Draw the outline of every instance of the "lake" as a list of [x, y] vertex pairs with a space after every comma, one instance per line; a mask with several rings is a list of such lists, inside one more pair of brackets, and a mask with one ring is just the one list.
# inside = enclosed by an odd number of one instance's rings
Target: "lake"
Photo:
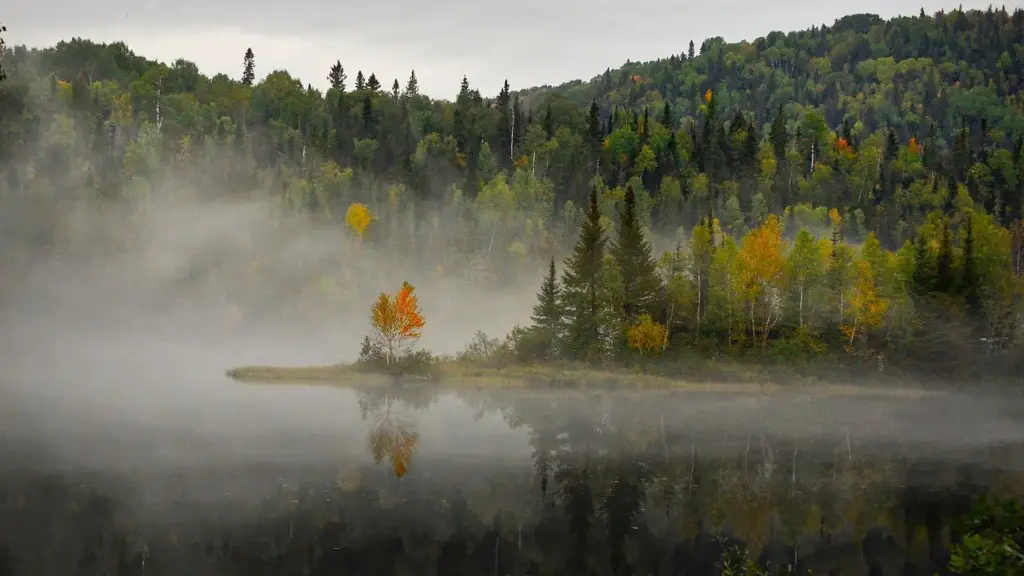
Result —
[[242, 384], [216, 378], [186, 378], [172, 371], [138, 378], [110, 376], [79, 387], [39, 370], [9, 377], [0, 413], [0, 574], [185, 574], [189, 575], [372, 574], [518, 575], [533, 574], [711, 574], [741, 550], [774, 569], [791, 565], [802, 574], [943, 574], [950, 542], [959, 536], [954, 521], [982, 493], [1020, 497], [1024, 491], [1024, 438], [1021, 397], [978, 392], [923, 397], [716, 394], [704, 392], [444, 391], [424, 387], [345, 389], [319, 386]]

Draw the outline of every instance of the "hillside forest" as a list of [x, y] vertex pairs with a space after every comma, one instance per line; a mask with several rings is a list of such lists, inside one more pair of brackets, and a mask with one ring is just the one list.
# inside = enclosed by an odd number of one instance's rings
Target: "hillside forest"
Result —
[[[205, 77], [190, 61], [156, 62], [134, 53], [124, 43], [100, 44], [77, 38], [46, 48], [2, 47], [0, 93], [0, 200], [5, 209], [3, 261], [12, 266], [27, 254], [53, 253], [72, 259], [89, 244], [78, 240], [73, 214], [116, 206], [143, 213], [154, 199], [186, 187], [208, 198], [258, 198], [272, 203], [279, 215], [347, 231], [347, 251], [379, 251], [391, 271], [414, 265], [442, 276], [459, 276], [484, 289], [546, 274], [531, 327], [514, 330], [505, 344], [517, 359], [683, 365], [689, 357], [820, 360], [884, 369], [895, 367], [959, 377], [996, 371], [1021, 373], [1021, 328], [1024, 311], [1024, 10], [988, 9], [882, 19], [870, 14], [850, 15], [828, 25], [736, 43], [711, 38], [658, 61], [626, 64], [587, 81], [516, 91], [509, 86], [477, 88], [466, 77], [454, 102], [420, 95], [414, 70], [404, 81], [384, 79], [341, 58], [324, 73], [330, 87], [324, 92], [282, 70], [259, 71], [259, 55], [240, 46], [238, 75]], [[365, 279], [340, 269], [321, 271], [327, 291], [358, 295]], [[244, 312], [266, 302], [247, 292], [235, 304]], [[110, 230], [112, 244], [130, 247], [135, 237]], [[247, 271], [259, 286], [259, 267]]]

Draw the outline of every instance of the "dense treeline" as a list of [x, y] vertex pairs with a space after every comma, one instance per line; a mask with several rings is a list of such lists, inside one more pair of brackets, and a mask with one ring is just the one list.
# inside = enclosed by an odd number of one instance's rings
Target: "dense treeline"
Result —
[[[666, 60], [609, 71], [592, 82], [516, 93], [506, 83], [495, 98], [486, 98], [465, 79], [453, 103], [420, 95], [415, 75], [387, 86], [373, 72], [350, 75], [340, 60], [325, 73], [331, 87], [324, 93], [278, 69], [257, 82], [258, 55], [244, 50], [238, 78], [204, 76], [188, 60], [166, 65], [137, 56], [123, 44], [99, 45], [78, 38], [41, 51], [17, 46], [4, 51], [6, 78], [0, 86], [0, 194], [31, 206], [44, 219], [32, 231], [33, 246], [67, 251], [74, 243], [60, 228], [77, 204], [138, 203], [173, 186], [193, 186], [217, 197], [268, 195], [284, 210], [340, 225], [353, 202], [370, 208], [357, 236], [443, 273], [452, 268], [479, 282], [506, 282], [567, 251], [582, 225], [582, 236], [563, 279], [557, 316], [546, 317], [557, 345], [548, 355], [601, 359], [618, 355], [627, 341], [647, 353], [662, 349], [785, 351], [785, 356], [845, 349], [871, 359], [932, 359], [940, 349], [952, 361], [974, 352], [1010, 355], [1021, 317], [1024, 228], [1020, 222], [1024, 192], [1024, 102], [1021, 91], [1024, 10], [957, 11], [883, 21], [871, 15], [848, 16], [829, 26], [730, 45], [714, 38]], [[660, 249], [677, 245], [658, 261], [645, 237], [652, 235]]]

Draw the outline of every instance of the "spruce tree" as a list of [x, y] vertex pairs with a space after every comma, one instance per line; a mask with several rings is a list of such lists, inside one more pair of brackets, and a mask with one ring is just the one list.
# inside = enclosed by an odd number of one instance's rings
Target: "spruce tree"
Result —
[[400, 86], [398, 81], [396, 77], [393, 82], [392, 89], [392, 98], [396, 103], [399, 99], [401, 94], [400, 90]]
[[244, 56], [244, 61], [243, 72], [241, 80], [242, 84], [246, 86], [252, 86], [255, 78], [254, 67], [254, 54], [251, 48], [248, 48]]
[[664, 104], [662, 115], [660, 122], [667, 129], [674, 133], [675, 127], [675, 121], [670, 103], [667, 99]]
[[603, 142], [603, 131], [601, 127], [600, 111], [596, 101], [592, 99], [588, 112], [588, 135], [590, 142], [591, 153], [596, 157], [599, 153]]
[[344, 91], [345, 87], [345, 81], [347, 78], [340, 60], [331, 66], [327, 79], [328, 78], [331, 88], [341, 91]]
[[964, 237], [962, 246], [963, 258], [963, 271], [961, 281], [961, 286], [968, 309], [973, 314], [979, 313], [981, 308], [980, 303], [981, 299], [979, 287], [976, 258], [974, 250], [973, 214], [967, 213], [964, 223]]
[[939, 250], [936, 259], [936, 277], [935, 286], [936, 290], [943, 293], [947, 293], [951, 291], [954, 285], [952, 265], [952, 245], [948, 219], [943, 218], [943, 225], [940, 240]]
[[366, 88], [373, 92], [380, 91], [381, 85], [377, 78], [376, 79], [375, 73], [371, 73], [369, 77], [366, 82]]
[[923, 230], [920, 229], [914, 243], [914, 267], [912, 277], [914, 286], [918, 294], [926, 294], [932, 289], [932, 276], [930, 256]]
[[[0, 54], [4, 53], [5, 47], [5, 42], [2, 37], [2, 33], [6, 32], [7, 28], [0, 24]], [[0, 62], [0, 81], [6, 80], [6, 73], [2, 66], [2, 62]]]
[[601, 216], [598, 205], [596, 186], [591, 191], [587, 210], [574, 251], [566, 261], [562, 284], [562, 297], [567, 326], [567, 353], [572, 359], [594, 360], [599, 356], [601, 345], [601, 320], [604, 311], [600, 285], [603, 277], [604, 250], [607, 241], [600, 220]]
[[545, 343], [545, 351], [547, 359], [554, 359], [557, 355], [557, 344], [560, 334], [560, 328], [562, 320], [562, 311], [559, 300], [560, 292], [556, 275], [556, 268], [553, 256], [550, 262], [549, 272], [542, 285], [537, 304], [533, 308], [532, 320], [536, 331], [543, 339]]
[[406, 97], [411, 97], [419, 95], [418, 85], [418, 81], [416, 77], [415, 70], [412, 70], [406, 85], [404, 93]]
[[660, 288], [651, 246], [645, 237], [636, 215], [636, 197], [632, 186], [628, 186], [624, 203], [624, 208], [621, 213], [617, 237], [612, 249], [621, 276], [623, 293], [622, 298], [624, 319], [631, 323], [636, 317], [644, 313], [651, 314], [654, 310]]
[[356, 77], [355, 84], [355, 91], [360, 92], [358, 91], [363, 91], [366, 87], [366, 81], [364, 76], [361, 70], [359, 70]]
[[786, 130], [786, 121], [782, 105], [780, 103], [770, 128], [769, 138], [774, 151], [777, 163], [781, 166], [786, 160], [786, 150], [788, 146], [788, 136]]

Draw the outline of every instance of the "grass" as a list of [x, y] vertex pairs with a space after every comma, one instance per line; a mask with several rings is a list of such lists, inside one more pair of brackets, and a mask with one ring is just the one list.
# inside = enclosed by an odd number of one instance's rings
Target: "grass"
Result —
[[513, 364], [502, 367], [473, 366], [453, 361], [441, 361], [433, 366], [431, 376], [394, 375], [365, 370], [358, 366], [345, 364], [322, 366], [295, 367], [251, 366], [230, 369], [226, 375], [238, 381], [252, 383], [293, 383], [350, 386], [382, 385], [419, 382], [443, 389], [535, 389], [664, 390], [747, 394], [804, 393], [816, 395], [867, 396], [876, 395], [905, 398], [918, 398], [940, 393], [904, 384], [898, 386], [836, 383], [809, 376], [800, 376], [793, 373], [741, 367], [724, 363], [715, 370], [696, 370], [685, 376], [653, 373], [634, 368], [601, 369], [579, 365], [557, 364]]

